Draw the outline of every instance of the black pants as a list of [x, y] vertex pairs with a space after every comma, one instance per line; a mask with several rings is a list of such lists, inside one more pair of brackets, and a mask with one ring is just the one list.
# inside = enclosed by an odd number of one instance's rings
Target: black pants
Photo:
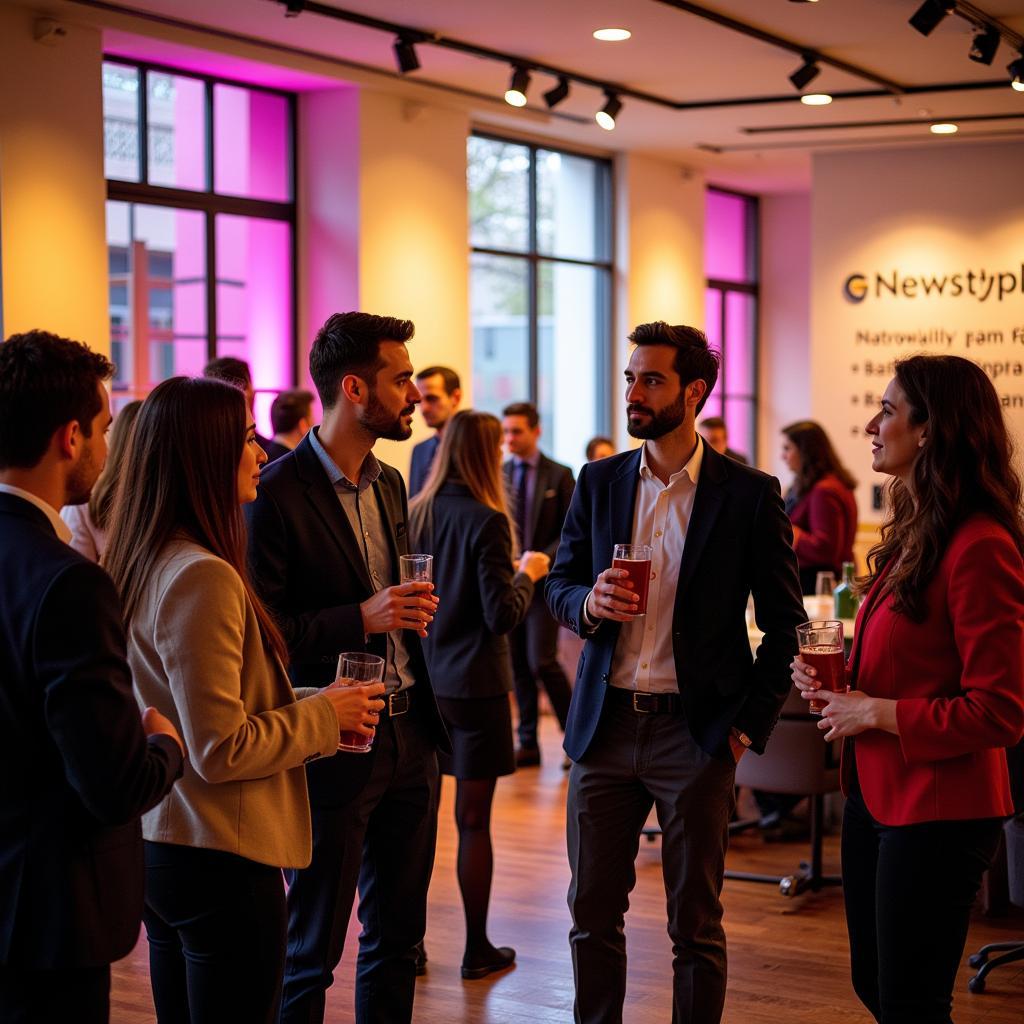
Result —
[[360, 895], [358, 914], [362, 927], [355, 982], [355, 1018], [358, 1024], [407, 1024], [412, 1018], [415, 978], [415, 948], [425, 934], [427, 892], [433, 865], [437, 823], [437, 761], [434, 744], [412, 712], [395, 718], [383, 716], [376, 732], [371, 777], [356, 797], [339, 807], [312, 806], [313, 854], [309, 868], [288, 872], [288, 951], [281, 1024], [317, 1024], [324, 1019], [326, 993], [343, 952], [346, 932], [357, 887]]
[[538, 678], [544, 687], [563, 733], [571, 699], [571, 690], [569, 682], [557, 659], [558, 624], [551, 614], [538, 589], [523, 623], [514, 629], [510, 638], [513, 666], [515, 691], [519, 712], [518, 736], [520, 748], [536, 748], [538, 744]]
[[100, 967], [56, 969], [37, 969], [0, 966], [0, 1020], [5, 1024], [53, 1024], [57, 1022], [73, 1022], [77, 1024], [107, 1024], [109, 1018], [110, 967], [105, 965]]
[[271, 1024], [278, 1019], [284, 963], [286, 924], [284, 886], [281, 870], [224, 852], [167, 844], [146, 842], [146, 908], [144, 918], [149, 943], [151, 982], [159, 1024], [223, 1024], [227, 1021], [244, 1021], [248, 1024]]
[[855, 783], [847, 801], [842, 832], [842, 869], [853, 984], [857, 995], [880, 1024], [950, 1024], [953, 987], [967, 937], [970, 911], [982, 878], [998, 847], [1001, 819], [941, 821], [904, 826], [883, 826], [872, 818]]
[[711, 757], [697, 745], [682, 714], [641, 714], [606, 701], [596, 736], [583, 758], [571, 768], [567, 812], [567, 842], [572, 877], [568, 897], [573, 922], [570, 938], [576, 995], [574, 1020], [579, 1024], [621, 1024], [626, 987], [626, 948], [624, 918], [636, 879], [635, 863], [642, 827], [653, 805], [662, 831], [662, 865], [668, 908], [668, 930], [672, 943], [673, 1024], [719, 1024], [724, 1003], [726, 984], [726, 952], [720, 898], [728, 836], [728, 823], [734, 800], [735, 765], [730, 755]]

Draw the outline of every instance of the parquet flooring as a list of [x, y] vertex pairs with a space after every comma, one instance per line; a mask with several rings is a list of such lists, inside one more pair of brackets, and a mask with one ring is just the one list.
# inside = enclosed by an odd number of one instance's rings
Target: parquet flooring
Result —
[[[492, 941], [517, 948], [516, 968], [486, 981], [463, 982], [459, 974], [463, 935], [462, 915], [454, 873], [455, 840], [450, 779], [443, 789], [437, 860], [431, 892], [427, 943], [430, 969], [417, 985], [416, 1024], [565, 1024], [572, 1021], [572, 975], [566, 936], [570, 924], [564, 899], [569, 875], [564, 852], [564, 811], [566, 776], [560, 769], [561, 754], [551, 718], [543, 720], [545, 762], [541, 768], [523, 770], [498, 784], [494, 825], [496, 874], [490, 929]], [[870, 1019], [850, 989], [841, 890], [830, 890], [786, 900], [774, 886], [726, 881], [724, 895], [731, 973], [725, 1016], [726, 1024], [866, 1024]], [[664, 924], [664, 901], [658, 843], [642, 843], [638, 857], [638, 879], [626, 925], [630, 959], [625, 1024], [666, 1024], [670, 1018], [670, 950]], [[953, 1018], [960, 1024], [1021, 1024], [1024, 1019], [1024, 963], [1002, 969], [991, 976], [987, 993], [972, 996], [965, 987], [971, 971], [964, 963], [958, 979]], [[144, 938], [130, 956], [115, 967], [112, 1020], [125, 1024], [153, 1024]], [[741, 870], [787, 873], [805, 855], [806, 843], [766, 844], [754, 833], [734, 837], [728, 865]], [[352, 1022], [352, 981], [358, 924], [353, 917], [347, 951], [328, 999], [328, 1024]], [[968, 953], [986, 942], [1024, 936], [1024, 913], [989, 920], [976, 913], [968, 942]], [[838, 870], [837, 839], [828, 837], [825, 870]]]

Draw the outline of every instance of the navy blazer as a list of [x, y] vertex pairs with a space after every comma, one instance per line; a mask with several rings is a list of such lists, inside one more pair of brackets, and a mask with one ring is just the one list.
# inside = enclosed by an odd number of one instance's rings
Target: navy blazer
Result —
[[[571, 469], [541, 454], [537, 468], [532, 504], [528, 511], [530, 547], [535, 551], [546, 553], [554, 561], [563, 527], [572, 500], [575, 483]], [[515, 501], [513, 469], [515, 462], [512, 458], [503, 463], [503, 470], [510, 507], [514, 509]]]
[[436, 434], [413, 447], [411, 458], [409, 480], [409, 497], [411, 501], [424, 487], [438, 449], [441, 438]]
[[[725, 756], [731, 726], [749, 735], [756, 752], [762, 752], [791, 686], [789, 665], [797, 651], [796, 626], [805, 619], [790, 526], [775, 478], [726, 458], [706, 445], [680, 568], [672, 626], [677, 679], [690, 730], [706, 752]], [[602, 710], [621, 624], [604, 619], [591, 634], [583, 627], [581, 608], [599, 573], [611, 566], [614, 544], [631, 538], [641, 456], [640, 449], [587, 464], [581, 473], [545, 594], [554, 617], [587, 640], [581, 656], [565, 734], [565, 750], [574, 761], [582, 758], [593, 740]], [[746, 602], [753, 593], [757, 622], [765, 635], [755, 658], [751, 655], [745, 621]]]
[[506, 516], [473, 499], [465, 484], [447, 482], [433, 500], [432, 523], [412, 541], [418, 551], [433, 555], [439, 607], [423, 645], [436, 694], [448, 698], [493, 697], [509, 692], [513, 686], [510, 649], [507, 634], [525, 618], [535, 591], [530, 577], [513, 570], [511, 531]]
[[0, 964], [18, 968], [70, 968], [103, 966], [128, 954], [137, 942], [142, 913], [144, 873], [140, 815], [160, 802], [182, 770], [182, 753], [169, 736], [146, 737], [132, 690], [119, 597], [107, 573], [60, 541], [44, 512], [18, 496], [0, 493]]
[[[289, 674], [295, 686], [324, 686], [334, 681], [339, 653], [364, 650], [385, 657], [386, 641], [384, 634], [364, 635], [360, 605], [374, 594], [363, 551], [307, 435], [294, 450], [263, 468], [256, 501], [246, 506], [249, 562], [255, 586], [282, 630], [290, 656]], [[341, 806], [354, 796], [369, 778], [376, 747], [368, 754], [342, 752], [307, 765], [311, 802], [320, 806]], [[399, 582], [399, 555], [408, 553], [406, 496], [403, 480], [396, 469], [382, 464], [382, 473], [371, 489], [385, 523], [393, 570], [392, 586]], [[448, 736], [436, 705], [419, 637], [414, 631], [404, 631], [415, 681], [410, 714], [418, 715], [439, 748], [449, 749]]]

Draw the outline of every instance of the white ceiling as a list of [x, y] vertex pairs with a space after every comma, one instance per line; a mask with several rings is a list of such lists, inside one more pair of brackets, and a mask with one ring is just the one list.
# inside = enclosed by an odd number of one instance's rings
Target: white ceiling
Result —
[[[704, 169], [711, 181], [756, 192], [794, 191], [808, 187], [811, 152], [838, 146], [924, 144], [943, 147], [970, 144], [971, 139], [1024, 134], [1024, 94], [1009, 89], [836, 101], [828, 107], [810, 108], [795, 102], [677, 111], [626, 98], [615, 133], [602, 132], [591, 119], [603, 100], [599, 90], [578, 85], [557, 111], [576, 118], [550, 116], [539, 95], [554, 83], [548, 76], [535, 74], [526, 111], [516, 111], [500, 101], [510, 72], [501, 64], [429, 45], [418, 46], [421, 69], [402, 79], [396, 76], [389, 34], [309, 13], [289, 20], [274, 0], [115, 0], [114, 5], [380, 69], [375, 84], [407, 91], [417, 82], [441, 85], [481, 97], [446, 92], [449, 100], [468, 104], [478, 125], [512, 129], [589, 148], [650, 152]], [[334, 6], [451, 37], [685, 102], [743, 97], [796, 95], [787, 78], [801, 62], [798, 56], [652, 0], [324, 0]], [[963, 19], [951, 15], [926, 39], [906, 23], [921, 0], [822, 0], [813, 4], [786, 0], [700, 0], [715, 11], [910, 86], [1007, 79], [1005, 65], [1017, 55], [1003, 42], [990, 68], [967, 59], [973, 30]], [[925, 124], [800, 131], [810, 125], [917, 118], [952, 120], [969, 115], [1021, 115], [1019, 119], [966, 122], [954, 138], [931, 137]], [[980, 7], [1018, 33], [1024, 33], [1024, 0], [979, 0]], [[877, 88], [863, 79], [826, 67], [808, 90], [836, 92]], [[606, 26], [628, 27], [634, 35], [625, 43], [595, 42], [591, 31]], [[132, 37], [118, 30], [107, 34], [108, 45], [130, 51]], [[748, 129], [782, 126], [790, 131], [750, 134]], [[71, 0], [79, 14], [91, 6]]]

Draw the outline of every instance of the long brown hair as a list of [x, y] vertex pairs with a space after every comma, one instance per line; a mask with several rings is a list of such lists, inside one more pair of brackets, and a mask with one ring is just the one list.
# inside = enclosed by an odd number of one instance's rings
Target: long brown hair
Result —
[[500, 447], [502, 438], [501, 422], [494, 416], [482, 411], [464, 410], [455, 414], [446, 425], [427, 480], [422, 490], [412, 502], [410, 511], [413, 537], [419, 540], [425, 539], [432, 531], [434, 499], [446, 482], [455, 481], [465, 485], [474, 499], [487, 507], [504, 514], [508, 521], [511, 536], [516, 539], [516, 529], [509, 512], [501, 465]]
[[824, 429], [816, 421], [802, 420], [782, 428], [782, 432], [797, 450], [800, 456], [800, 467], [795, 475], [792, 487], [793, 497], [799, 498], [806, 494], [819, 480], [828, 475], [835, 475], [850, 491], [857, 487], [857, 481], [844, 466], [835, 451]]
[[100, 529], [107, 529], [110, 522], [110, 513], [132, 427], [142, 404], [142, 400], [136, 400], [125, 405], [115, 418], [111, 428], [107, 458], [104, 467], [92, 489], [88, 503], [88, 511], [94, 525]]
[[237, 572], [253, 606], [265, 644], [284, 661], [288, 653], [280, 632], [252, 587], [246, 563], [246, 527], [238, 499], [239, 464], [247, 433], [245, 396], [238, 387], [213, 379], [175, 377], [162, 382], [151, 392], [139, 411], [116, 491], [112, 513], [113, 530], [103, 561], [121, 595], [126, 623], [131, 621], [162, 550], [179, 531], [229, 564]]
[[1012, 464], [1013, 450], [995, 388], [985, 373], [974, 363], [958, 356], [915, 356], [896, 362], [895, 377], [909, 404], [911, 425], [927, 424], [926, 439], [913, 464], [913, 491], [894, 477], [888, 482], [888, 514], [881, 530], [881, 540], [868, 554], [869, 575], [861, 584], [866, 590], [889, 562], [894, 564], [885, 585], [893, 597], [893, 608], [918, 621], [924, 616], [924, 591], [934, 574], [953, 533], [971, 514], [982, 513], [992, 517], [1009, 532], [1018, 549], [1024, 554], [1024, 524], [1021, 513], [1022, 485]]

